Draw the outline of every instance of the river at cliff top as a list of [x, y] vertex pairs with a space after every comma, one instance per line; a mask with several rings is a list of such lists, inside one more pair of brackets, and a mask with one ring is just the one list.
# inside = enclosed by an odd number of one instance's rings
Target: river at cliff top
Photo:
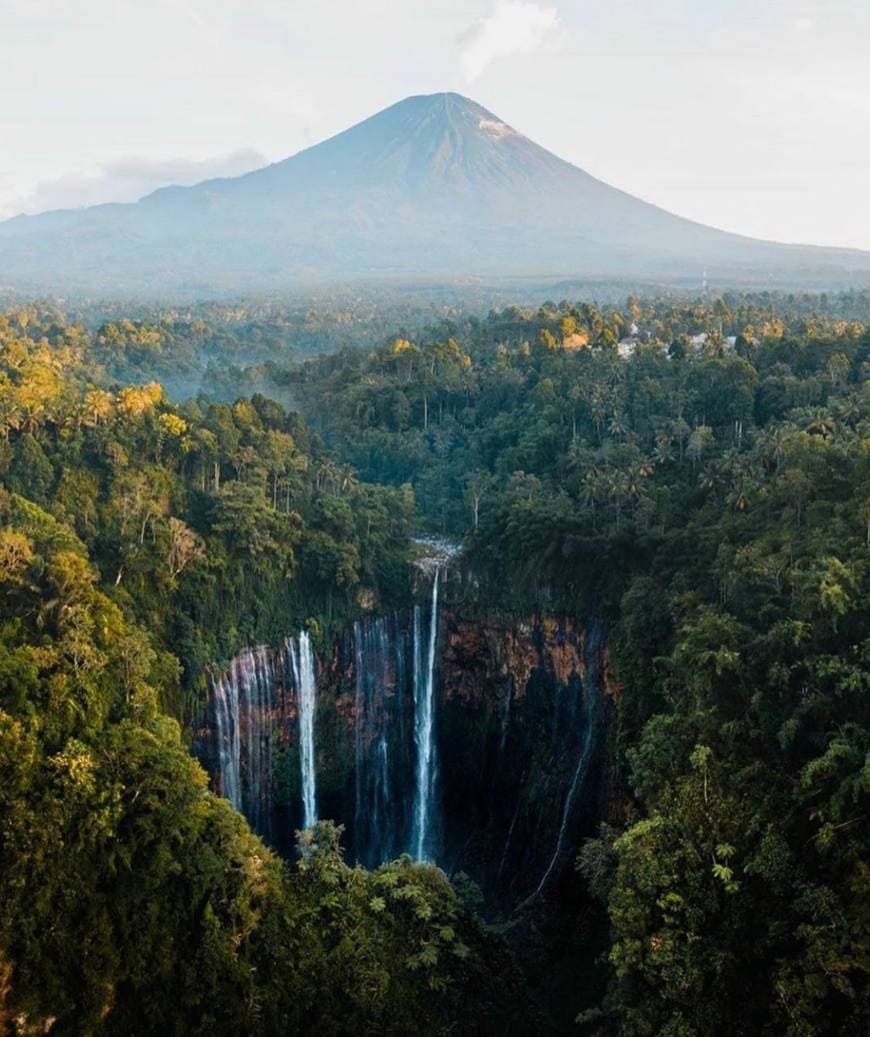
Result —
[[462, 549], [460, 542], [441, 537], [427, 535], [413, 538], [412, 543], [421, 549], [421, 553], [412, 561], [414, 565], [428, 575], [432, 575], [460, 553]]

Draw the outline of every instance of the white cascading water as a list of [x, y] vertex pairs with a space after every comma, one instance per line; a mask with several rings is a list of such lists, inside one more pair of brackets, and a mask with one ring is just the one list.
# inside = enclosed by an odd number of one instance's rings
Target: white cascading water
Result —
[[355, 679], [354, 734], [355, 761], [354, 766], [355, 804], [352, 831], [353, 851], [358, 863], [372, 869], [404, 849], [404, 782], [402, 768], [404, 756], [405, 639], [397, 616], [385, 617], [367, 617], [353, 624], [352, 649]]
[[217, 679], [213, 685], [213, 695], [215, 707], [218, 759], [218, 764], [222, 794], [236, 810], [241, 810], [241, 795], [240, 766], [241, 746], [240, 742], [238, 686], [231, 670]]
[[267, 647], [255, 649], [250, 658], [247, 686], [252, 689], [252, 698], [249, 710], [248, 737], [248, 758], [251, 771], [249, 814], [252, 826], [258, 834], [266, 835], [270, 832], [272, 792], [272, 722], [274, 706], [275, 678], [271, 652]]
[[275, 653], [265, 646], [243, 649], [223, 674], [212, 681], [220, 790], [236, 809], [244, 813], [253, 829], [268, 839], [272, 829], [274, 784], [272, 769], [277, 704], [276, 695], [280, 683], [275, 668], [290, 677], [297, 693], [304, 827], [309, 827], [317, 821], [314, 744], [314, 717], [316, 702], [315, 663], [308, 632], [301, 632], [298, 637], [287, 639], [283, 653]]
[[366, 715], [365, 711], [366, 697], [363, 638], [363, 625], [359, 622], [355, 622], [353, 628], [354, 663], [355, 673], [355, 695], [354, 726], [355, 760], [354, 766], [355, 782], [355, 800], [354, 831], [357, 842], [357, 858], [361, 859], [359, 834], [362, 825], [364, 792], [362, 776], [363, 770], [363, 738]]
[[414, 682], [416, 770], [415, 796], [413, 810], [412, 841], [412, 855], [418, 860], [428, 860], [431, 852], [431, 838], [430, 827], [434, 811], [435, 776], [434, 686], [438, 615], [439, 566], [434, 571], [425, 670], [422, 665], [421, 620], [419, 607], [414, 612]]
[[314, 660], [308, 631], [301, 631], [297, 638], [288, 639], [287, 648], [297, 692], [303, 813], [303, 825], [306, 829], [317, 823], [315, 749], [314, 744], [314, 722], [316, 703], [316, 686]]
[[218, 758], [222, 792], [235, 808], [244, 812], [255, 831], [262, 835], [268, 835], [271, 821], [271, 730], [274, 701], [275, 678], [271, 654], [267, 647], [247, 648], [239, 654], [228, 669], [213, 685], [218, 746]]
[[[436, 736], [435, 693], [439, 592], [444, 569], [456, 548], [443, 541], [419, 540], [429, 553], [415, 564], [424, 575], [430, 602], [415, 607], [411, 625], [407, 613], [357, 620], [348, 639], [355, 679], [354, 738], [355, 805], [351, 833], [356, 860], [372, 868], [404, 851], [418, 860], [433, 861], [438, 855], [439, 822], [437, 804], [438, 766]], [[301, 816], [305, 829], [318, 821], [315, 739], [317, 695], [315, 662], [308, 633], [287, 638], [280, 652], [264, 647], [242, 649], [223, 675], [211, 680], [219, 789], [263, 837], [271, 838], [279, 779], [273, 773], [273, 751], [291, 737], [285, 705], [295, 700], [301, 788]]]

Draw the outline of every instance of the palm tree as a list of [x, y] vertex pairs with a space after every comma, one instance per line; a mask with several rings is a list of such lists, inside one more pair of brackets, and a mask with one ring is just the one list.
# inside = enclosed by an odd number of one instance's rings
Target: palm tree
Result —
[[636, 517], [639, 504], [645, 494], [645, 482], [651, 471], [647, 462], [640, 462], [631, 465], [625, 470], [623, 478], [623, 486], [625, 497], [632, 502], [634, 513]]
[[755, 446], [763, 459], [772, 461], [775, 470], [779, 470], [784, 460], [787, 450], [787, 446], [795, 431], [795, 426], [791, 423], [780, 423], [766, 428], [756, 436]]
[[602, 431], [607, 411], [606, 399], [604, 391], [596, 385], [593, 389], [590, 405], [591, 415], [597, 431], [599, 443], [602, 441]]
[[111, 416], [113, 404], [111, 394], [101, 389], [89, 390], [85, 395], [83, 403], [84, 423], [91, 427], [96, 427]]
[[715, 489], [721, 480], [721, 474], [719, 468], [714, 464], [708, 464], [701, 472], [699, 476], [699, 484], [705, 491], [709, 492]]
[[603, 477], [604, 485], [608, 496], [612, 501], [614, 505], [616, 517], [616, 527], [619, 529], [622, 505], [626, 494], [626, 477], [621, 471], [615, 470], [610, 470]]
[[656, 434], [655, 441], [654, 455], [656, 464], [661, 465], [667, 464], [673, 460], [673, 436], [663, 430]]
[[861, 417], [863, 409], [859, 400], [853, 393], [834, 402], [834, 407], [837, 419], [845, 425], [850, 426], [854, 425]]
[[607, 480], [602, 476], [601, 471], [591, 466], [584, 477], [582, 488], [582, 500], [594, 510], [608, 494]]
[[628, 429], [623, 420], [622, 415], [614, 413], [610, 421], [608, 427], [608, 431], [613, 438], [620, 439], [625, 438], [628, 433]]
[[338, 492], [342, 494], [352, 491], [358, 484], [358, 480], [355, 472], [353, 468], [349, 466], [342, 466], [337, 470], [336, 477]]
[[735, 510], [743, 512], [747, 510], [749, 506], [750, 496], [750, 489], [748, 481], [744, 479], [739, 479], [733, 485], [731, 490], [726, 498], [726, 503], [734, 506]]
[[834, 434], [836, 427], [836, 421], [832, 414], [825, 407], [818, 407], [805, 410], [803, 417], [803, 428], [812, 435], [818, 435], [829, 439]]
[[6, 386], [0, 386], [0, 429], [4, 439], [8, 439], [10, 431], [18, 431], [21, 425], [22, 414], [17, 402]]

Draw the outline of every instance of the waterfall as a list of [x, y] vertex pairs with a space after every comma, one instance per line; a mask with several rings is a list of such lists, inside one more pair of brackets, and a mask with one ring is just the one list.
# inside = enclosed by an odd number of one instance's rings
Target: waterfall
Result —
[[402, 795], [407, 784], [404, 712], [406, 662], [404, 658], [407, 644], [402, 613], [393, 616], [360, 620], [354, 624], [352, 651], [354, 674], [354, 802], [353, 845], [356, 860], [367, 867], [374, 867], [399, 853], [407, 827], [406, 798]]
[[263, 646], [243, 649], [223, 674], [211, 681], [215, 726], [217, 767], [220, 791], [236, 809], [244, 813], [254, 831], [268, 840], [272, 834], [276, 790], [273, 772], [273, 751], [282, 736], [280, 703], [288, 690], [295, 691], [301, 777], [303, 826], [310, 827], [317, 819], [314, 731], [316, 697], [315, 664], [308, 633], [303, 631], [297, 637], [287, 638], [280, 653]]
[[421, 616], [419, 606], [414, 611], [414, 696], [415, 712], [414, 735], [416, 753], [415, 788], [412, 834], [412, 855], [418, 860], [428, 860], [432, 853], [432, 841], [431, 828], [434, 812], [436, 765], [434, 718], [434, 685], [438, 616], [438, 592], [441, 567], [437, 566], [434, 571], [425, 670], [422, 665]]
[[357, 860], [362, 859], [361, 848], [362, 841], [360, 834], [362, 830], [364, 791], [363, 766], [363, 741], [366, 719], [366, 688], [363, 645], [363, 628], [361, 622], [355, 622], [353, 628], [353, 639], [355, 679], [354, 730], [354, 767], [355, 789], [354, 830]]
[[561, 822], [554, 851], [547, 867], [533, 895], [539, 895], [549, 879], [561, 856], [565, 834], [578, 786], [581, 778], [585, 773], [586, 767], [593, 744], [593, 737], [594, 729], [592, 723], [587, 723], [585, 728], [582, 747], [574, 775], [564, 803]]
[[546, 895], [565, 871], [574, 848], [597, 815], [606, 787], [598, 775], [610, 702], [604, 690], [606, 652], [597, 623], [579, 627], [551, 619], [532, 625], [477, 630], [472, 619], [447, 607], [453, 574], [446, 559], [429, 556], [418, 563], [416, 606], [385, 615], [366, 614], [344, 629], [326, 659], [315, 660], [309, 635], [303, 631], [287, 637], [281, 648], [244, 648], [221, 676], [210, 675], [211, 703], [194, 736], [195, 749], [214, 775], [213, 785], [280, 854], [293, 855], [293, 832], [327, 817], [344, 826], [347, 859], [371, 870], [401, 854], [467, 873], [493, 890], [493, 904], [527, 903]]
[[[424, 599], [417, 607], [388, 615], [360, 617], [345, 633], [327, 673], [336, 683], [334, 700], [318, 702], [315, 661], [308, 632], [286, 637], [282, 649], [244, 648], [220, 677], [212, 677], [211, 742], [203, 747], [203, 757], [217, 763], [215, 787], [245, 814], [254, 830], [276, 845], [291, 850], [290, 834], [295, 827], [308, 828], [324, 815], [346, 824], [349, 850], [359, 864], [372, 868], [404, 852], [421, 861], [438, 858], [441, 821], [437, 807], [438, 763], [436, 738], [435, 693], [439, 593], [450, 546], [420, 541], [431, 553], [416, 563], [424, 578]], [[315, 750], [319, 712], [331, 723], [319, 762]]]
[[314, 660], [308, 632], [302, 631], [297, 638], [287, 639], [286, 649], [291, 664], [294, 682], [297, 691], [300, 757], [303, 809], [303, 827], [307, 829], [317, 822], [314, 734], [314, 720], [316, 701], [316, 689]]
[[508, 858], [508, 854], [516, 825], [520, 813], [521, 803], [521, 799], [518, 797], [517, 803], [507, 835], [496, 876], [496, 882], [501, 876]]
[[271, 827], [272, 774], [272, 720], [275, 703], [275, 676], [270, 650], [262, 646], [246, 649], [239, 654], [225, 673], [212, 683], [218, 745], [218, 762], [221, 791], [235, 808], [244, 812], [254, 830], [267, 838]]
[[505, 698], [501, 726], [501, 734], [499, 744], [499, 757], [503, 756], [507, 740], [511, 714], [511, 708], [514, 695], [513, 678], [509, 675], [505, 690]]
[[221, 792], [237, 811], [242, 809], [241, 797], [240, 760], [241, 753], [239, 723], [239, 708], [238, 685], [231, 677], [232, 671], [214, 680], [212, 689], [215, 711], [217, 742], [218, 768]]
[[[553, 853], [537, 887], [528, 899], [532, 899], [541, 893], [560, 861], [566, 833], [572, 813], [578, 788], [582, 785], [588, 771], [590, 761], [597, 747], [599, 731], [602, 720], [602, 697], [598, 690], [601, 678], [600, 663], [590, 660], [587, 680], [583, 689], [582, 734], [577, 764], [564, 802], [560, 825]], [[600, 631], [593, 626], [589, 635], [590, 646], [596, 649], [591, 655], [596, 658]]]

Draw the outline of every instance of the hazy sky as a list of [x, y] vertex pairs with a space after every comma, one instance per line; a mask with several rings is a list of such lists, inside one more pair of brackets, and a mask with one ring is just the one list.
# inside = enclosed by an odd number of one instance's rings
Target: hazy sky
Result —
[[455, 90], [474, 98], [525, 134], [598, 177], [675, 212], [727, 229], [775, 239], [870, 247], [870, 0], [466, 0], [0, 0], [0, 214], [139, 197], [158, 185], [240, 172], [317, 142], [409, 94]]

